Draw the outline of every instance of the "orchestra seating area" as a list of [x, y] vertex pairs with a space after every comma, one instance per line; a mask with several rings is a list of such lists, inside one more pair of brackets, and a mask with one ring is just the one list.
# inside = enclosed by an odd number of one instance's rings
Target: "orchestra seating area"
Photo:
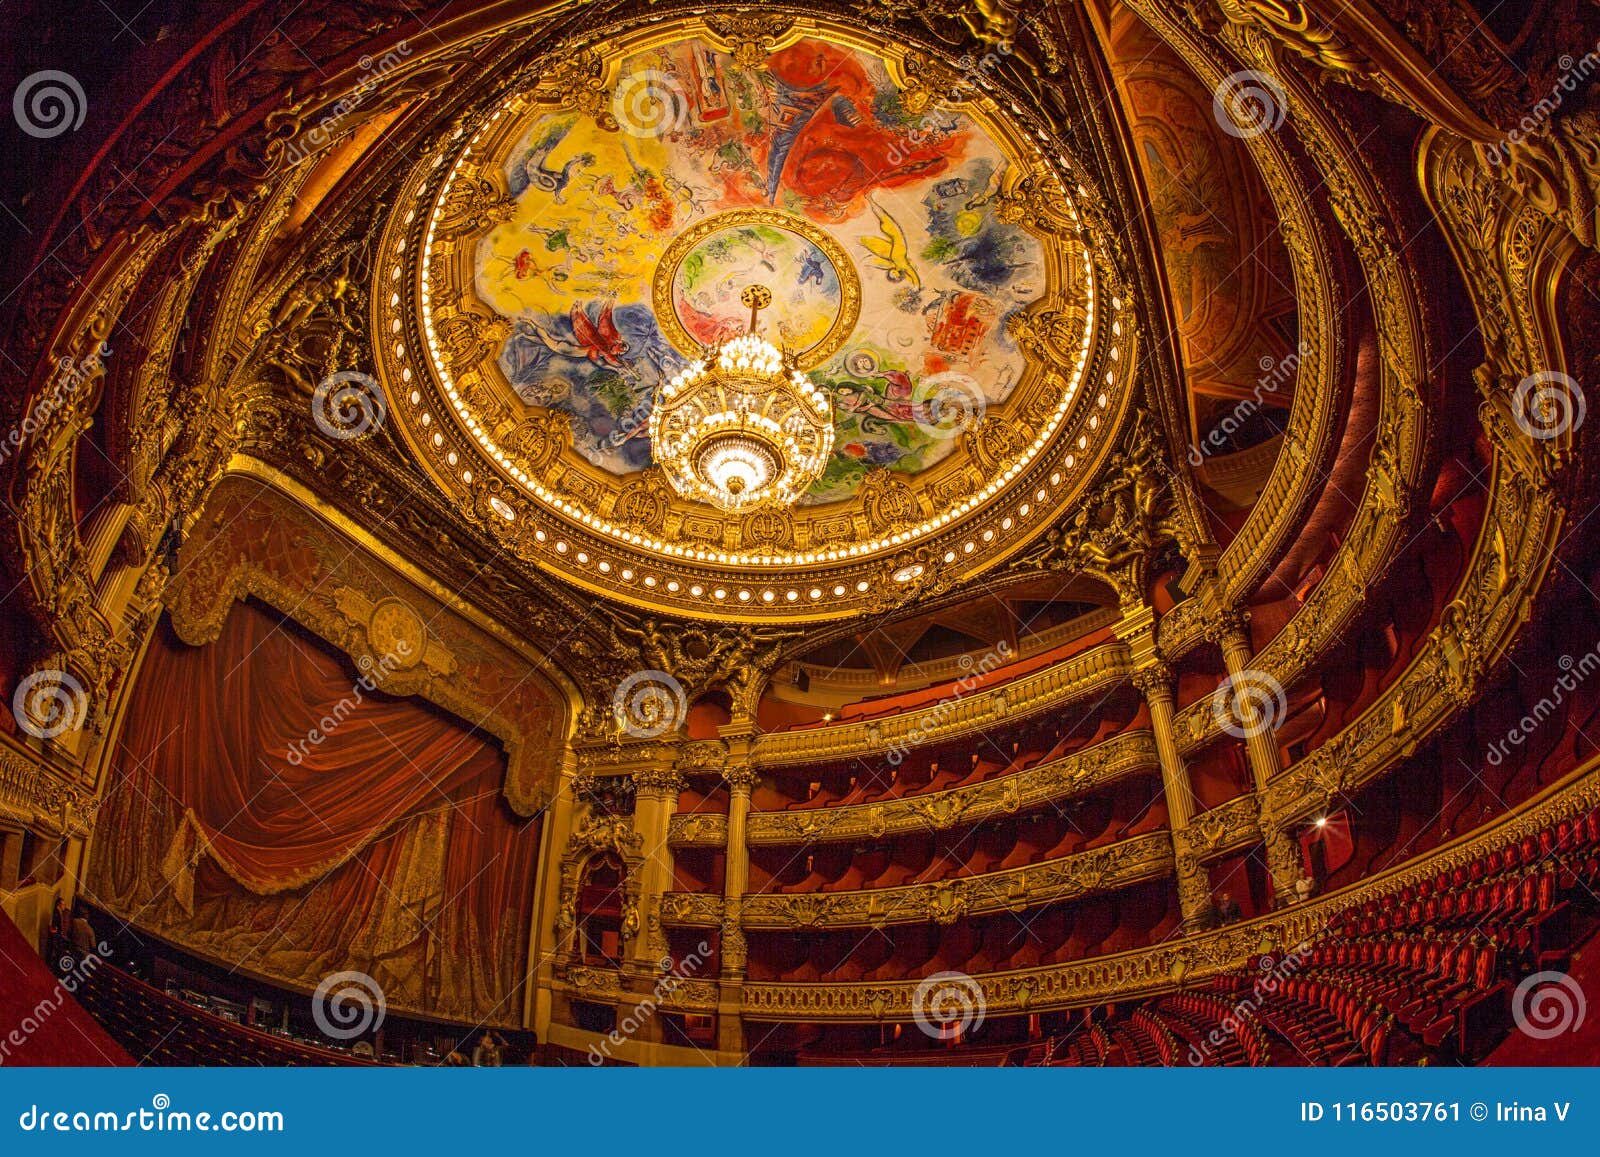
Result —
[[797, 1055], [797, 1064], [937, 1064], [1061, 1066], [1407, 1065], [1477, 1063], [1490, 1053], [1512, 1029], [1515, 986], [1533, 973], [1566, 968], [1600, 928], [1600, 813], [1599, 809], [1561, 823], [1338, 913], [1316, 938], [1175, 992], [1130, 1003], [1097, 1005], [1071, 1013], [1066, 1028], [1025, 1044], [988, 1044], [982, 1032], [932, 1048], [923, 1033], [904, 1034], [894, 1044], [862, 1054]]
[[349, 1052], [316, 1046], [236, 1023], [177, 999], [112, 965], [102, 963], [76, 995], [80, 1003], [140, 1064], [171, 1066], [314, 1066], [365, 1065], [374, 1063]]

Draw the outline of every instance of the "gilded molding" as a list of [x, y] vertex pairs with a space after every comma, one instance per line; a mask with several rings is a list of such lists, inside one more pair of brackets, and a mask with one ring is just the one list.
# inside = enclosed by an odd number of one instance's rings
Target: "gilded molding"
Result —
[[674, 799], [687, 785], [687, 781], [673, 769], [657, 769], [636, 770], [632, 776], [638, 795], [656, 795], [661, 797]]
[[1130, 731], [1063, 757], [1003, 776], [968, 786], [863, 804], [780, 811], [752, 811], [748, 819], [747, 843], [752, 846], [807, 845], [883, 838], [943, 830], [1035, 810], [1097, 789], [1126, 776], [1158, 767], [1153, 738], [1148, 731]]
[[57, 772], [42, 765], [26, 753], [15, 750], [8, 743], [0, 742], [0, 817], [25, 827], [56, 836], [86, 837], [94, 830], [100, 802], [93, 794], [61, 778]]
[[694, 740], [684, 743], [679, 749], [676, 766], [680, 772], [686, 775], [709, 774], [720, 774], [730, 758], [727, 744], [720, 740]]
[[[928, 922], [947, 925], [966, 917], [1005, 911], [1019, 912], [1031, 907], [1113, 890], [1171, 872], [1173, 863], [1171, 839], [1166, 831], [1158, 831], [1047, 862], [1005, 871], [892, 888], [795, 894], [747, 894], [743, 899], [740, 923], [744, 929], [842, 928]], [[677, 911], [671, 898], [696, 894], [670, 893], [663, 897], [663, 921], [669, 923], [691, 922], [669, 915]]]
[[669, 822], [668, 845], [673, 848], [720, 848], [726, 845], [728, 816], [714, 813], [688, 813], [673, 815]]
[[660, 897], [659, 908], [662, 923], [669, 926], [722, 927], [724, 899], [720, 894], [708, 893], [666, 892]]
[[1264, 839], [1258, 822], [1259, 808], [1256, 793], [1249, 793], [1192, 816], [1189, 825], [1173, 834], [1175, 850], [1180, 860], [1187, 855], [1198, 864], [1252, 846]]
[[663, 986], [648, 993], [631, 992], [622, 971], [583, 965], [570, 967], [564, 979], [555, 981], [552, 987], [555, 991], [576, 999], [614, 1003], [621, 1008], [649, 999], [670, 1010], [703, 1014], [715, 1013], [720, 997], [714, 981], [683, 979], [673, 986]]

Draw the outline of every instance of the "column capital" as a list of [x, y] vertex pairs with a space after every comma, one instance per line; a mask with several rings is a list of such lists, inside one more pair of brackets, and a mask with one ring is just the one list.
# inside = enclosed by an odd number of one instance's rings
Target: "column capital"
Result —
[[759, 781], [759, 773], [752, 764], [737, 764], [722, 769], [721, 776], [734, 794], [749, 795]]
[[1248, 629], [1251, 614], [1246, 608], [1230, 605], [1221, 605], [1209, 609], [1203, 620], [1203, 634], [1208, 641], [1222, 647], [1241, 643], [1248, 649], [1251, 645]]
[[1174, 698], [1175, 673], [1171, 665], [1160, 659], [1154, 659], [1135, 669], [1131, 676], [1131, 681], [1147, 698], [1160, 697], [1169, 701]]
[[640, 769], [631, 775], [638, 795], [665, 798], [674, 797], [688, 786], [684, 777], [671, 768]]

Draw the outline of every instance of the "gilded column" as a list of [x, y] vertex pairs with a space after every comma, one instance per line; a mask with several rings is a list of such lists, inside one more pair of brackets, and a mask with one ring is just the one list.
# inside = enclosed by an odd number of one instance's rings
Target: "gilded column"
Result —
[[729, 788], [729, 805], [724, 872], [724, 908], [722, 958], [723, 976], [742, 978], [746, 964], [745, 943], [739, 920], [743, 897], [748, 888], [749, 862], [746, 832], [751, 793], [758, 779], [755, 769], [747, 764], [731, 766], [723, 771], [723, 777]]
[[1196, 809], [1186, 767], [1179, 752], [1175, 731], [1175, 679], [1173, 669], [1166, 662], [1155, 661], [1135, 670], [1132, 681], [1143, 695], [1148, 705], [1166, 797], [1170, 826], [1175, 830], [1187, 828]]
[[737, 762], [724, 769], [723, 777], [729, 788], [729, 801], [724, 870], [724, 901], [720, 939], [721, 974], [719, 980], [717, 1036], [719, 1052], [741, 1055], [745, 1049], [742, 1018], [743, 985], [747, 960], [746, 942], [741, 923], [743, 897], [748, 889], [749, 865], [746, 835], [751, 793], [759, 777], [755, 768], [747, 762]]
[[1254, 668], [1246, 614], [1232, 607], [1216, 613], [1207, 624], [1207, 636], [1219, 646], [1229, 678], [1227, 686], [1220, 693], [1227, 697], [1218, 714], [1224, 719], [1224, 730], [1244, 740], [1255, 789], [1259, 819], [1275, 894], [1280, 905], [1294, 901], [1294, 886], [1301, 873], [1301, 858], [1293, 842], [1273, 821], [1266, 809], [1268, 784], [1282, 771], [1281, 754], [1274, 735], [1286, 709], [1283, 688], [1270, 676]]
[[1210, 925], [1212, 911], [1209, 885], [1203, 866], [1188, 847], [1187, 830], [1196, 808], [1187, 770], [1180, 754], [1175, 733], [1175, 677], [1171, 666], [1158, 659], [1151, 659], [1135, 670], [1131, 680], [1144, 696], [1149, 709], [1173, 841], [1179, 898], [1184, 927], [1188, 930], [1200, 930]]
[[660, 964], [668, 955], [668, 945], [660, 916], [661, 896], [672, 888], [673, 862], [668, 840], [671, 816], [675, 813], [679, 794], [686, 785], [682, 777], [669, 767], [636, 771], [632, 777], [636, 793], [634, 827], [640, 838], [643, 861], [640, 871], [639, 903], [642, 910], [643, 935], [637, 937], [632, 946], [631, 958], [640, 971], [660, 972]]

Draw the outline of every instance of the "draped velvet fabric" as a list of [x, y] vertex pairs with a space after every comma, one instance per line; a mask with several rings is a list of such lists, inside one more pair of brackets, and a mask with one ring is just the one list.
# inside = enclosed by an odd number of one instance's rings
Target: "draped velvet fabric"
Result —
[[250, 955], [246, 967], [314, 985], [326, 969], [362, 968], [395, 985], [390, 1002], [455, 1015], [513, 1022], [526, 951], [538, 847], [538, 822], [518, 820], [500, 797], [505, 761], [493, 739], [418, 703], [370, 689], [355, 664], [276, 615], [249, 603], [235, 606], [215, 644], [190, 649], [163, 628], [134, 687], [118, 755], [119, 782], [102, 817], [102, 870], [92, 878], [104, 898], [193, 948]]

